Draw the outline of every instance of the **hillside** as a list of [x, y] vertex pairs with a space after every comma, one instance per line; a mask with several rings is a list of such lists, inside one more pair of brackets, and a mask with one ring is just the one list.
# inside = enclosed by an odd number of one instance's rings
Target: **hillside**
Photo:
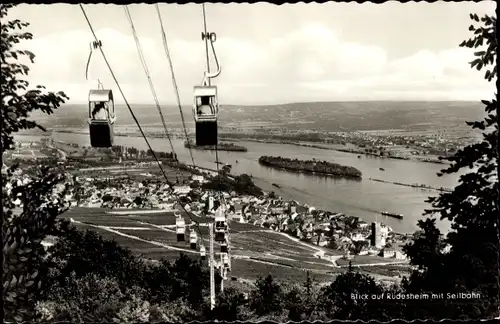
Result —
[[[340, 131], [394, 129], [406, 128], [415, 131], [425, 129], [458, 128], [466, 131], [465, 120], [478, 120], [483, 116], [484, 112], [480, 102], [413, 102], [391, 101], [375, 101], [371, 102], [325, 102], [295, 103], [275, 105], [253, 106], [222, 105], [220, 109], [220, 125], [224, 128], [258, 128], [267, 126], [280, 127], [291, 130], [304, 129], [312, 129], [320, 131]], [[65, 127], [80, 128], [87, 128], [86, 117], [86, 105], [67, 104], [57, 110], [55, 114], [55, 118], [42, 115], [36, 116], [45, 127], [52, 128], [61, 128]], [[161, 132], [161, 125], [158, 121], [155, 105], [133, 105], [133, 108], [140, 106], [141, 109], [135, 109], [138, 118], [146, 128], [158, 128]], [[125, 106], [117, 105], [117, 127], [134, 127], [134, 123]], [[172, 107], [166, 107], [164, 115], [169, 128], [180, 128], [182, 124], [178, 111]], [[187, 127], [192, 128], [194, 124], [190, 105], [183, 107]]]
[[[294, 282], [305, 280], [307, 270], [317, 281], [324, 282], [332, 281], [336, 274], [346, 271], [346, 267], [341, 268], [331, 261], [316, 256], [322, 248], [293, 239], [284, 234], [268, 230], [252, 225], [231, 222], [230, 227], [230, 237], [232, 249], [232, 270], [228, 276], [236, 277], [240, 280], [254, 280], [260, 276], [264, 276], [270, 273], [279, 280]], [[182, 252], [194, 258], [199, 258], [199, 253], [189, 248], [188, 242], [177, 242], [175, 230], [175, 217], [173, 212], [152, 213], [147, 211], [134, 211], [128, 210], [124, 212], [108, 211], [96, 208], [91, 209], [76, 207], [62, 215], [66, 218], [73, 218], [78, 229], [90, 229], [97, 232], [106, 238], [114, 239], [121, 245], [128, 247], [134, 252], [150, 259], [158, 259], [165, 258], [173, 261]], [[201, 224], [200, 229], [208, 249], [208, 228], [202, 225], [213, 220], [210, 218], [191, 217]], [[385, 268], [381, 266], [376, 269], [372, 267], [364, 269], [371, 272], [386, 274], [390, 267]], [[328, 254], [335, 259], [339, 257], [338, 252], [329, 250]], [[189, 216], [183, 214], [186, 224], [190, 224]], [[214, 247], [216, 252], [220, 250], [220, 245], [215, 242]]]

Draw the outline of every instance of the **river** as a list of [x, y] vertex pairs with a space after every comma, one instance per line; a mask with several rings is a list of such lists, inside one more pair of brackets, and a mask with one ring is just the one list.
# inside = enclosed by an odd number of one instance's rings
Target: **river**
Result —
[[[380, 221], [390, 226], [397, 232], [411, 233], [417, 229], [417, 222], [425, 209], [431, 206], [424, 201], [430, 196], [438, 196], [438, 191], [427, 191], [416, 188], [405, 187], [387, 183], [375, 182], [368, 178], [374, 178], [411, 184], [420, 183], [436, 187], [452, 188], [458, 183], [458, 174], [437, 177], [436, 173], [447, 165], [364, 156], [360, 160], [356, 154], [283, 144], [275, 144], [241, 141], [237, 143], [248, 148], [248, 152], [219, 152], [219, 161], [231, 164], [233, 174], [246, 173], [253, 176], [255, 183], [266, 191], [273, 191], [282, 197], [306, 203], [317, 208], [357, 216], [366, 221]], [[258, 162], [258, 158], [263, 155], [269, 155], [303, 159], [311, 159], [324, 160], [358, 168], [363, 174], [363, 180], [339, 179], [317, 175], [309, 175], [278, 170], [262, 166]], [[196, 165], [215, 169], [215, 152], [192, 150]], [[82, 134], [53, 132], [51, 137], [58, 140], [85, 145], [89, 145], [88, 135]], [[140, 137], [116, 136], [115, 144], [147, 150], [146, 142]], [[182, 140], [173, 140], [173, 144], [179, 159], [190, 164], [191, 162], [189, 151]], [[156, 138], [148, 138], [154, 150], [171, 151], [168, 140]], [[404, 214], [404, 219], [400, 220], [380, 215], [380, 210]], [[448, 221], [437, 221], [438, 227], [444, 232], [449, 231], [450, 225]], [[37, 136], [21, 136], [22, 140], [36, 140]], [[280, 184], [281, 188], [273, 187], [272, 183]], [[378, 170], [383, 167], [386, 171]]]

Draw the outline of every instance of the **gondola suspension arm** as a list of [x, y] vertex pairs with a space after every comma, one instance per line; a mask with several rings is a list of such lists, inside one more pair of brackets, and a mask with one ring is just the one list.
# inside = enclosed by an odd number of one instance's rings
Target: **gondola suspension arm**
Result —
[[[214, 44], [216, 40], [216, 34], [212, 32], [213, 33], [202, 32], [202, 40], [205, 40], [210, 42], [211, 47], [215, 62], [217, 70], [211, 74], [209, 66], [207, 66], [208, 72], [207, 70], [204, 74], [204, 78], [202, 83], [205, 87], [210, 85], [210, 79], [214, 78], [220, 75], [221, 71], [221, 67], [217, 58], [216, 52], [215, 51]], [[208, 57], [208, 52], [207, 55]]]
[[[93, 51], [101, 47], [102, 45], [102, 43], [99, 39], [98, 41], [94, 41], [89, 44], [90, 48], [90, 50], [86, 66], [86, 70], [85, 74], [86, 76], [86, 80], [89, 80], [88, 73], [89, 75], [89, 68]], [[98, 78], [98, 83], [101, 84], [101, 83]]]

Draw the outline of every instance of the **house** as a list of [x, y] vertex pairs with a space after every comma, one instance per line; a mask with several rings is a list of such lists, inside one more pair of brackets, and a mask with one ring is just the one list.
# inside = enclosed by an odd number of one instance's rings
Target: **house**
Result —
[[289, 219], [287, 218], [286, 218], [281, 222], [280, 227], [280, 228], [282, 231], [286, 231], [288, 228], [288, 223]]
[[197, 181], [201, 183], [204, 182], [204, 177], [201, 175], [193, 175], [192, 178], [193, 181]]
[[244, 222], [243, 217], [241, 213], [239, 214], [237, 214], [232, 212], [228, 214], [228, 219], [234, 221], [242, 223]]
[[241, 204], [239, 203], [235, 203], [234, 205], [234, 209], [235, 213], [240, 214], [242, 214], [243, 209]]
[[311, 239], [312, 239], [312, 243], [317, 245], [320, 246], [325, 246], [328, 244], [328, 240], [327, 239], [323, 233], [318, 234], [314, 234]]
[[275, 215], [280, 214], [282, 214], [284, 211], [283, 207], [271, 207], [270, 210], [271, 214]]
[[382, 249], [380, 253], [380, 256], [386, 258], [391, 258], [395, 257], [396, 251], [392, 249]]
[[173, 186], [174, 194], [185, 194], [189, 193], [192, 189], [188, 186], [184, 185], [180, 186]]
[[403, 252], [399, 251], [396, 250], [394, 256], [395, 259], [400, 260], [406, 260], [407, 258], [407, 257]]
[[366, 238], [363, 234], [359, 233], [354, 233], [356, 234], [351, 234], [351, 240], [354, 241], [365, 241], [366, 239]]

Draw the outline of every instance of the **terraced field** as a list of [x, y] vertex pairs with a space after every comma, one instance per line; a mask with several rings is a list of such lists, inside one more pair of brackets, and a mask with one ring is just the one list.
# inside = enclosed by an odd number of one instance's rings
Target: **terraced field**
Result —
[[[242, 279], [254, 280], [259, 277], [270, 273], [279, 280], [294, 282], [305, 280], [307, 270], [318, 281], [330, 281], [334, 279], [335, 275], [346, 270], [330, 260], [320, 258], [318, 254], [323, 253], [332, 254], [332, 252], [310, 244], [299, 241], [284, 234], [264, 229], [250, 224], [230, 223], [231, 264], [232, 268], [230, 275]], [[146, 258], [155, 259], [163, 258], [172, 260], [178, 257], [180, 253], [186, 253], [195, 258], [200, 258], [199, 251], [190, 249], [189, 242], [177, 242], [175, 230], [175, 217], [173, 212], [163, 211], [156, 213], [127, 210], [127, 213], [112, 211], [107, 211], [103, 209], [75, 208], [62, 215], [73, 220], [77, 228], [93, 230], [105, 237], [114, 240], [119, 244]], [[214, 219], [194, 216], [188, 216], [184, 212], [183, 216], [188, 226], [194, 221], [200, 224], [199, 233], [208, 248], [208, 223]], [[215, 252], [219, 252], [220, 246], [216, 241], [214, 245]], [[367, 267], [362, 270], [371, 270]]]

